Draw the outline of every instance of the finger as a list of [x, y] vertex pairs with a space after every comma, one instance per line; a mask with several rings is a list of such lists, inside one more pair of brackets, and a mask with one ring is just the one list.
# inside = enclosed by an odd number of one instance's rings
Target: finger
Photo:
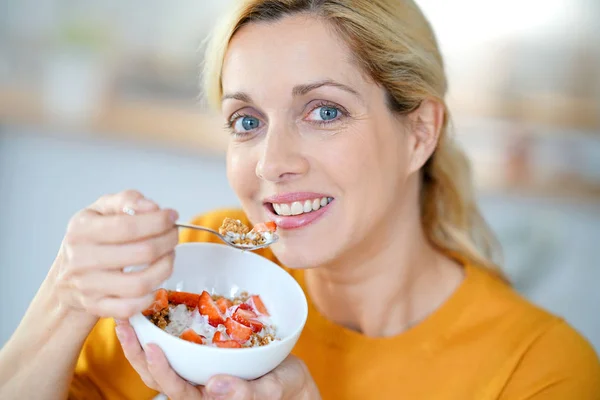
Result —
[[125, 244], [106, 244], [102, 245], [82, 244], [68, 246], [65, 248], [68, 261], [73, 273], [83, 272], [88, 272], [93, 269], [121, 269], [127, 266], [147, 265], [172, 252], [178, 243], [178, 230], [172, 226], [171, 229], [160, 235], [142, 241]]
[[95, 271], [85, 274], [81, 274], [72, 278], [73, 286], [80, 292], [88, 296], [105, 297], [135, 298], [144, 296], [150, 294], [171, 276], [173, 270], [174, 252], [170, 252], [144, 269], [139, 271], [126, 273], [119, 271]]
[[129, 298], [105, 297], [97, 299], [92, 297], [88, 297], [80, 298], [79, 303], [82, 304], [83, 308], [92, 314], [102, 318], [128, 319], [135, 314], [148, 308], [154, 302], [154, 296], [151, 294], [137, 298]]
[[87, 274], [82, 274], [73, 278], [74, 284], [77, 290], [87, 295], [102, 297], [107, 296], [111, 297], [132, 298], [145, 296], [151, 293], [170, 277], [173, 270], [174, 252], [171, 252], [161, 258], [150, 265], [146, 268], [140, 271], [126, 273], [119, 271], [94, 271]]
[[271, 399], [277, 399], [294, 398], [305, 393], [313, 393], [310, 390], [314, 384], [303, 362], [293, 356], [288, 356], [275, 370], [256, 380], [252, 381], [247, 381], [233, 377], [224, 375], [218, 375], [212, 378], [207, 382], [206, 390], [209, 395], [230, 400], [248, 400], [268, 398]]
[[280, 393], [274, 392], [269, 394], [271, 397], [256, 397], [250, 382], [232, 376], [222, 375], [216, 375], [208, 381], [205, 389], [207, 394], [212, 398], [231, 400], [252, 400], [260, 398], [279, 399], [282, 397], [275, 397]]
[[156, 344], [149, 344], [146, 348], [146, 358], [148, 369], [152, 375], [154, 380], [158, 383], [163, 393], [173, 400], [184, 399], [188, 400], [202, 399], [201, 391], [184, 380], [175, 373], [169, 364], [161, 349]]
[[68, 226], [66, 237], [67, 242], [71, 244], [84, 243], [96, 243], [111, 244], [132, 242], [160, 235], [174, 228], [174, 224], [179, 217], [177, 211], [170, 209], [164, 209], [138, 214], [133, 216], [125, 214], [107, 215], [101, 215], [91, 210], [84, 210], [72, 218]]
[[156, 383], [148, 369], [145, 355], [134, 331], [128, 321], [118, 321], [116, 328], [116, 333], [119, 340], [125, 356], [136, 371], [139, 374], [145, 385], [155, 390], [160, 390], [160, 386]]
[[127, 190], [115, 194], [105, 195], [96, 200], [89, 208], [90, 209], [102, 215], [107, 215], [122, 214], [124, 208], [129, 208], [141, 213], [159, 209], [158, 205], [154, 202], [144, 197], [139, 191], [133, 190]]

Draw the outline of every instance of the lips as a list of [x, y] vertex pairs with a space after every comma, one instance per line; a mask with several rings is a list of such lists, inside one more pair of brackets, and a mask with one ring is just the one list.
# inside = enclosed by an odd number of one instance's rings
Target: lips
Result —
[[297, 229], [308, 225], [314, 222], [322, 216], [330, 208], [330, 204], [334, 201], [333, 197], [324, 194], [303, 192], [296, 192], [271, 197], [265, 200], [265, 206], [278, 227], [284, 229]]

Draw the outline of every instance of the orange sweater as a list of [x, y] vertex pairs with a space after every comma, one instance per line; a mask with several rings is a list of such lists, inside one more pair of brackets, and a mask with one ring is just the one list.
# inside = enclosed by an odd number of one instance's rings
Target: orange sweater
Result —
[[[583, 400], [600, 399], [600, 363], [593, 349], [584, 338], [562, 320], [532, 305], [480, 267], [465, 264], [466, 279], [445, 304], [420, 324], [397, 336], [385, 338], [370, 338], [330, 322], [319, 313], [309, 299], [309, 315], [306, 326], [293, 352], [306, 363], [324, 399], [478, 399], [574, 399]], [[150, 399], [157, 394], [146, 387], [125, 358], [115, 334], [113, 320], [102, 319], [89, 336], [80, 355], [71, 387], [70, 399]], [[225, 215], [248, 222], [239, 210], [223, 210], [196, 219], [193, 223], [218, 228]], [[216, 240], [203, 232], [182, 231], [181, 242]], [[300, 284], [304, 287], [302, 271], [290, 271]], [[260, 254], [276, 261], [270, 250], [260, 250]]]

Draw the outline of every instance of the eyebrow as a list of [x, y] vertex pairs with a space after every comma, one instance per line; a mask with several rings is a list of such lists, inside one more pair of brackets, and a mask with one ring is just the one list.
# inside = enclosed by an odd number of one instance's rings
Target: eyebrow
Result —
[[[303, 96], [313, 90], [326, 86], [334, 87], [347, 92], [357, 97], [361, 100], [362, 99], [359, 93], [351, 87], [335, 81], [328, 79], [312, 83], [297, 85], [292, 89], [292, 95], [295, 97]], [[238, 100], [247, 103], [253, 103], [252, 99], [247, 93], [241, 92], [236, 92], [229, 94], [224, 94], [221, 100], [222, 102], [229, 99]]]

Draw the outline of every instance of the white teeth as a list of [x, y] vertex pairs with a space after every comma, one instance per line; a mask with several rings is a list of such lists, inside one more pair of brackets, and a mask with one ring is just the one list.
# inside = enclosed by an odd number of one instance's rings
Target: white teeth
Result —
[[273, 209], [276, 214], [284, 216], [297, 215], [314, 211], [316, 211], [325, 206], [334, 199], [330, 197], [323, 197], [312, 200], [297, 201], [290, 203], [273, 203]]
[[280, 204], [280, 213], [278, 214], [286, 216], [292, 215], [290, 207], [288, 204]]
[[313, 211], [317, 211], [321, 206], [320, 205], [320, 200], [318, 199], [313, 200], [313, 201], [311, 206]]
[[304, 203], [303, 207], [303, 211], [304, 213], [308, 213], [308, 212], [312, 211], [312, 201], [310, 200], [306, 200]]
[[291, 207], [291, 211], [292, 215], [298, 215], [303, 213], [303, 204], [299, 202], [293, 202]]

